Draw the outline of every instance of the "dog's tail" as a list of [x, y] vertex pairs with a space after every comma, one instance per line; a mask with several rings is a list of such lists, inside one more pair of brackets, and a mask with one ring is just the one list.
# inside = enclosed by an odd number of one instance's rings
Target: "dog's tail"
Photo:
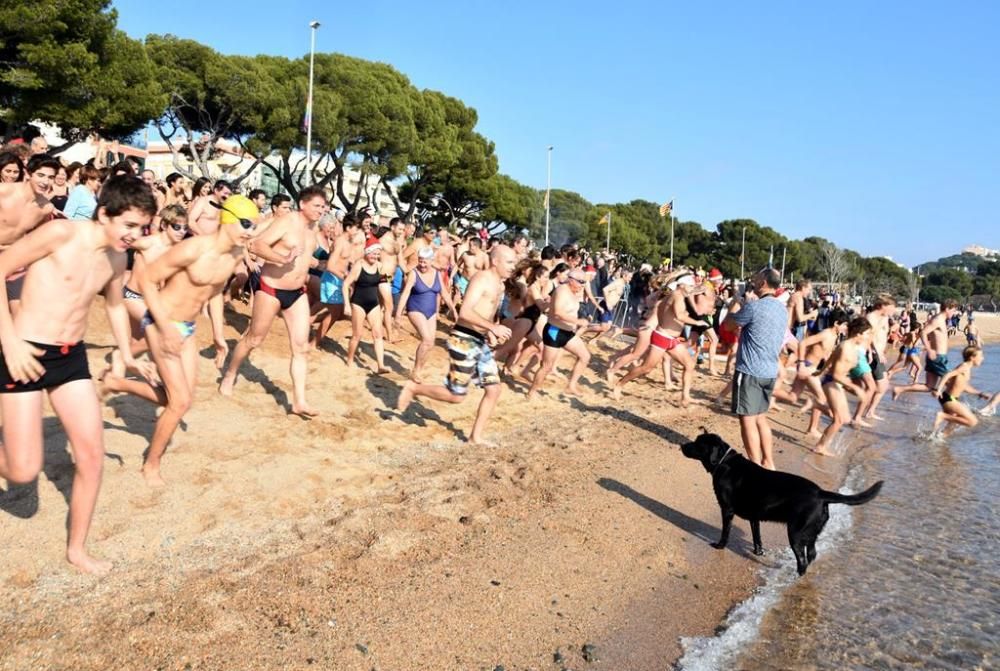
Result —
[[882, 487], [884, 481], [878, 481], [868, 489], [861, 493], [850, 495], [845, 495], [834, 492], [823, 490], [820, 496], [825, 502], [832, 503], [840, 503], [850, 505], [860, 505], [868, 502], [878, 495]]

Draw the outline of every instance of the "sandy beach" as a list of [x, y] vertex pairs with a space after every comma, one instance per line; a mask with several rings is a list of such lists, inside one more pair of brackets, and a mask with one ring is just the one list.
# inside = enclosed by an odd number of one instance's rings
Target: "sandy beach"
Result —
[[[609, 400], [602, 377], [606, 360], [622, 343], [598, 343], [579, 400], [560, 396], [561, 381], [551, 379], [540, 402], [526, 403], [522, 381], [508, 382], [490, 428], [498, 449], [472, 448], [461, 441], [471, 424], [479, 393], [458, 407], [420, 400], [402, 417], [393, 408], [416, 345], [411, 335], [389, 349], [390, 375], [373, 376], [370, 343], [362, 345], [361, 368], [345, 368], [346, 322], [336, 325], [324, 350], [310, 355], [311, 402], [324, 414], [310, 421], [289, 414], [286, 334], [280, 321], [243, 370], [232, 399], [218, 396], [204, 319], [197, 335], [205, 343], [196, 400], [164, 461], [165, 490], [149, 489], [138, 472], [156, 414], [151, 404], [113, 395], [105, 408], [106, 450], [104, 483], [89, 544], [92, 552], [116, 563], [111, 575], [98, 579], [75, 573], [64, 561], [66, 498], [73, 471], [64, 434], [49, 410], [45, 420], [46, 469], [37, 484], [0, 491], [3, 603], [0, 615], [0, 669], [306, 669], [664, 669], [680, 655], [679, 636], [710, 635], [729, 609], [753, 590], [760, 565], [776, 560], [749, 553], [749, 528], [738, 521], [729, 551], [713, 550], [720, 523], [708, 473], [676, 449], [703, 426], [739, 445], [737, 421], [707, 401], [724, 383], [699, 373], [695, 381], [696, 406], [683, 411], [659, 378], [631, 385], [620, 403]], [[778, 466], [835, 488], [843, 475], [838, 463], [809, 455], [800, 441], [802, 417], [786, 408], [774, 413]], [[102, 310], [94, 309], [87, 339], [92, 373], [103, 371], [111, 340]], [[247, 322], [245, 305], [227, 313], [231, 346]], [[984, 339], [1000, 341], [1000, 317], [978, 317]], [[427, 378], [441, 377], [446, 366], [444, 349], [434, 350]], [[783, 528], [766, 525], [765, 544], [773, 548], [786, 544]]]

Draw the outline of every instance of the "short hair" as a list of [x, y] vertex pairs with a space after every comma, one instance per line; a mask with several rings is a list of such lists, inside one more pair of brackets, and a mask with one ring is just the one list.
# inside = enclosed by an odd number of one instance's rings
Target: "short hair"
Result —
[[212, 187], [213, 192], [217, 192], [225, 188], [230, 190], [231, 192], [234, 191], [233, 187], [231, 183], [225, 180], [218, 180]]
[[848, 325], [847, 337], [852, 338], [866, 332], [871, 329], [871, 324], [865, 317], [857, 317], [852, 319], [851, 319]]
[[79, 171], [79, 182], [84, 185], [87, 181], [95, 179], [99, 181], [101, 180], [101, 175], [97, 168], [90, 164], [86, 164], [81, 167]]
[[278, 207], [283, 203], [287, 202], [291, 202], [291, 197], [285, 194], [281, 193], [277, 193], [271, 198], [270, 202], [270, 206], [273, 210]]
[[153, 170], [148, 168], [144, 168], [141, 172], [140, 174], [143, 175], [147, 172], [148, 172], [153, 175], [154, 179], [156, 178], [156, 174]]
[[558, 255], [556, 249], [551, 245], [546, 245], [541, 251], [540, 259], [545, 260], [551, 260], [556, 259]]
[[27, 174], [32, 174], [37, 171], [44, 168], [51, 168], [55, 173], [63, 166], [58, 159], [47, 154], [39, 154], [30, 158], [27, 165]]
[[255, 200], [259, 196], [264, 196], [266, 199], [267, 195], [263, 189], [257, 188], [250, 191], [248, 196], [250, 200]]
[[177, 181], [183, 178], [183, 175], [177, 172], [172, 172], [165, 177], [165, 182], [168, 187], [172, 187]]
[[392, 217], [389, 222], [388, 224], [389, 228], [393, 227], [397, 224], [403, 223], [403, 224], [407, 223], [405, 221], [398, 217]]
[[767, 286], [772, 289], [778, 289], [781, 284], [780, 274], [775, 270], [771, 268], [764, 268], [759, 274], [762, 279]]
[[958, 309], [959, 305], [958, 301], [954, 299], [947, 299], [941, 303], [941, 307], [942, 311], [950, 309]]
[[554, 279], [557, 275], [563, 272], [570, 270], [569, 265], [563, 262], [559, 262], [549, 273], [550, 279]]
[[186, 221], [188, 217], [187, 209], [182, 206], [177, 204], [165, 206], [159, 213], [161, 229], [180, 220]]
[[829, 312], [829, 319], [831, 323], [835, 325], [847, 323], [850, 318], [846, 311], [840, 308], [835, 308]]
[[981, 348], [975, 345], [971, 345], [964, 348], [962, 352], [963, 361], [967, 362], [971, 360], [976, 354], [982, 351]]
[[95, 210], [95, 218], [97, 212], [103, 208], [105, 214], [110, 217], [118, 216], [133, 208], [151, 216], [156, 215], [156, 201], [150, 188], [146, 183], [132, 175], [120, 175], [109, 178], [101, 190]]
[[18, 174], [17, 181], [21, 181], [23, 179], [25, 170], [23, 164], [18, 156], [12, 152], [5, 151], [0, 154], [0, 170], [9, 165], [15, 165], [18, 170]]
[[895, 305], [896, 301], [893, 297], [887, 294], [879, 294], [875, 299], [872, 304], [871, 310], [877, 310], [883, 307], [891, 305]]
[[795, 284], [795, 290], [799, 291], [810, 285], [812, 281], [808, 279], [798, 279]]
[[325, 202], [327, 198], [324, 188], [316, 185], [312, 185], [305, 188], [300, 191], [298, 197], [298, 202], [301, 203], [312, 200], [320, 196]]

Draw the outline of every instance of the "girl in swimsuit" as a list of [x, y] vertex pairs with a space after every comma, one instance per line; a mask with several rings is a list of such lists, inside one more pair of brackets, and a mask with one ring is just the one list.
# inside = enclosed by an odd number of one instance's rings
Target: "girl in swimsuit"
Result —
[[541, 314], [541, 310], [536, 303], [530, 288], [535, 284], [539, 275], [547, 275], [547, 272], [538, 260], [525, 259], [518, 264], [514, 274], [506, 283], [509, 307], [514, 316], [504, 320], [503, 324], [511, 329], [512, 335], [504, 344], [495, 351], [494, 356], [498, 362], [514, 361], [521, 350], [523, 340], [534, 328]]
[[421, 374], [427, 355], [434, 345], [438, 314], [442, 295], [447, 303], [453, 318], [457, 322], [457, 313], [449, 292], [442, 293], [442, 284], [439, 273], [431, 264], [436, 252], [432, 247], [426, 247], [419, 250], [417, 265], [408, 275], [394, 316], [397, 323], [401, 321], [401, 314], [404, 308], [420, 339], [416, 352], [410, 379], [418, 383], [422, 383]]
[[[535, 270], [528, 287], [528, 294], [524, 299], [527, 306], [517, 318], [531, 321], [529, 329], [521, 339], [518, 348], [507, 355], [506, 370], [513, 370], [524, 363], [520, 374], [526, 379], [533, 381], [533, 375], [530, 370], [536, 357], [540, 362], [543, 352], [542, 333], [547, 321], [546, 314], [551, 302], [551, 297], [558, 285], [564, 283], [568, 277], [570, 269], [566, 263], [559, 263], [550, 271], [540, 264]], [[551, 373], [556, 376], [562, 376], [554, 369]]]
[[354, 264], [343, 284], [343, 292], [345, 299], [344, 314], [352, 319], [352, 333], [347, 354], [347, 365], [353, 368], [355, 355], [360, 342], [362, 327], [366, 319], [372, 334], [378, 374], [389, 372], [384, 363], [384, 341], [382, 327], [382, 311], [379, 299], [378, 288], [382, 274], [379, 262], [382, 247], [376, 238], [369, 238], [365, 246], [363, 258]]
[[312, 255], [316, 260], [308, 272], [307, 288], [308, 296], [311, 305], [315, 305], [320, 302], [321, 286], [321, 280], [331, 253], [332, 246], [332, 220], [324, 218], [321, 222], [317, 239], [318, 246]]

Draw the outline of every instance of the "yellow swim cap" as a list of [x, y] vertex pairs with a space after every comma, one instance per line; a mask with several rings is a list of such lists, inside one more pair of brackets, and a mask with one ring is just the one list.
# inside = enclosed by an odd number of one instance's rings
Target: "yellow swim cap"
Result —
[[247, 219], [254, 222], [260, 215], [259, 209], [256, 206], [250, 199], [242, 195], [232, 195], [224, 201], [220, 215], [220, 220], [221, 224], [238, 224], [240, 219]]

